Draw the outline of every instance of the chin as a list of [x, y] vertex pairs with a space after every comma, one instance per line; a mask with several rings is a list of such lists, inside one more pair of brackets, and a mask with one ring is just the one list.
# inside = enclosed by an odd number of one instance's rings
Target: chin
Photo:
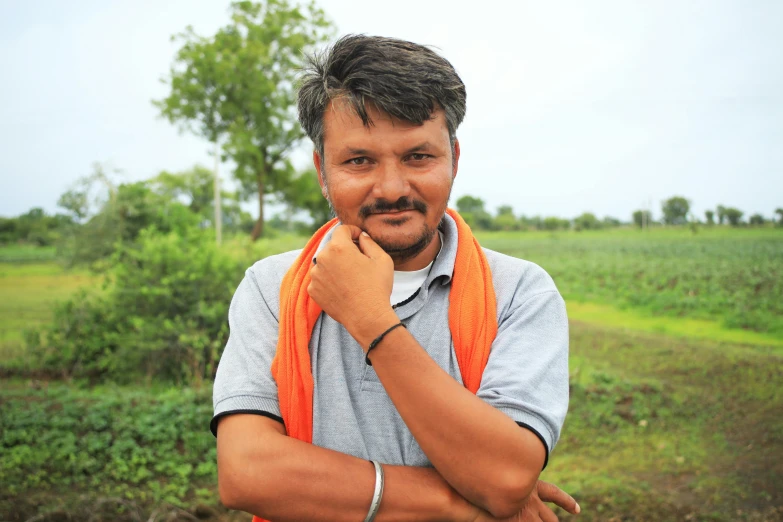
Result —
[[414, 257], [421, 252], [430, 244], [438, 229], [431, 229], [425, 225], [409, 230], [403, 230], [402, 227], [396, 231], [387, 229], [379, 232], [376, 227], [372, 227], [367, 231], [371, 238], [388, 254], [395, 259], [402, 260]]

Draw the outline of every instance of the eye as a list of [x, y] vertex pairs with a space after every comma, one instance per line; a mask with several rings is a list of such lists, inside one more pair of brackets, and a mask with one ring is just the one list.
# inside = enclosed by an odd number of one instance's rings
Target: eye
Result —
[[423, 161], [431, 156], [427, 155], [429, 154], [418, 153], [414, 153], [409, 156], [409, 160], [416, 161]]
[[368, 158], [364, 157], [358, 157], [347, 160], [345, 163], [350, 165], [359, 166], [366, 165], [368, 162]]

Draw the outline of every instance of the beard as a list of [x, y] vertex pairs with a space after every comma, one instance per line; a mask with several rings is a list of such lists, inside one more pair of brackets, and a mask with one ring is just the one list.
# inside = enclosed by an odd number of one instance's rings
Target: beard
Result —
[[[373, 239], [392, 259], [396, 264], [400, 264], [414, 258], [428, 247], [435, 236], [437, 229], [429, 227], [426, 222], [416, 234], [408, 234], [405, 238], [393, 240], [380, 237]], [[394, 226], [395, 223], [387, 221], [387, 224]]]

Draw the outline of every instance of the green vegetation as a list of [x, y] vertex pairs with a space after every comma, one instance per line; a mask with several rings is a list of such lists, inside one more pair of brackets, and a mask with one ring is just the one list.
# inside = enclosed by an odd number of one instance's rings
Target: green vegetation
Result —
[[[0, 349], [0, 367], [13, 366], [17, 368], [24, 368], [38, 365], [24, 348], [24, 331], [36, 331], [47, 326], [51, 322], [55, 304], [70, 297], [76, 290], [94, 282], [95, 277], [83, 271], [67, 271], [54, 262], [40, 263], [10, 263], [0, 262]], [[28, 253], [27, 249], [19, 249], [15, 247], [11, 249], [0, 248], [0, 259], [16, 258], [20, 252]], [[48, 257], [50, 250], [46, 249], [40, 253], [40, 257]], [[38, 257], [31, 253], [29, 260]]]
[[270, 0], [262, 3], [236, 2], [231, 5], [231, 24], [221, 28], [211, 37], [198, 36], [191, 27], [174, 38], [182, 44], [166, 82], [172, 90], [165, 98], [154, 102], [163, 117], [215, 144], [223, 142], [221, 153], [230, 158], [236, 165], [233, 174], [242, 187], [241, 192], [245, 199], [255, 198], [260, 213], [251, 234], [254, 240], [263, 234], [265, 194], [281, 193], [296, 175], [288, 157], [304, 135], [292, 107], [296, 106], [296, 81], [305, 54], [327, 40], [332, 27], [323, 12], [312, 3], [299, 6], [284, 0]]
[[571, 322], [571, 404], [561, 440], [543, 477], [561, 485], [578, 497], [584, 515], [563, 520], [778, 520], [783, 513], [783, 492], [779, 487], [783, 471], [783, 418], [783, 392], [777, 384], [783, 377], [783, 356], [744, 346], [678, 339], [660, 335], [627, 333]]
[[[53, 507], [70, 499], [57, 499], [70, 490], [89, 494], [93, 503], [102, 498], [118, 498], [144, 505], [167, 503], [182, 507], [199, 500], [215, 504], [216, 454], [214, 439], [206, 428], [212, 410], [209, 389], [176, 388], [154, 392], [142, 389], [101, 387], [85, 390], [59, 383], [34, 383], [32, 388], [17, 382], [7, 384], [0, 393], [0, 445], [4, 449], [0, 454], [0, 514], [1, 519], [22, 509], [36, 513], [38, 501]], [[16, 498], [24, 499], [20, 507]]]
[[[715, 227], [695, 236], [686, 230], [671, 229], [565, 232], [481, 233], [484, 246], [536, 261], [551, 273], [566, 296], [571, 320], [571, 407], [561, 439], [543, 476], [577, 496], [584, 510], [578, 520], [779, 520], [783, 503], [780, 490], [783, 456], [783, 394], [777, 385], [783, 376], [779, 314], [781, 237], [778, 229], [738, 230]], [[1, 348], [5, 377], [0, 395], [0, 485], [0, 518], [23, 521], [39, 513], [68, 513], [77, 519], [99, 511], [119, 520], [145, 519], [151, 514], [191, 512], [205, 519], [226, 520], [235, 516], [220, 509], [216, 491], [214, 440], [206, 429], [212, 410], [207, 379], [221, 346], [229, 295], [252, 260], [301, 246], [305, 239], [295, 236], [255, 241], [236, 238], [218, 250], [208, 234], [181, 236], [148, 231], [115, 253], [105, 279], [83, 271], [69, 271], [54, 263], [0, 263], [0, 289], [6, 298], [0, 311]], [[731, 313], [750, 301], [748, 316], [767, 329], [729, 329]], [[24, 348], [22, 329], [42, 332], [57, 342]], [[147, 385], [88, 386], [79, 376]], [[77, 378], [66, 382], [39, 380], [44, 369]], [[54, 329], [44, 326], [53, 319], [52, 302], [77, 295], [58, 309]], [[112, 330], [120, 332], [126, 345], [106, 343]], [[7, 260], [22, 251], [15, 247], [0, 250]], [[77, 292], [84, 286], [93, 287], [87, 299]], [[186, 382], [173, 388], [161, 382]]]
[[754, 330], [783, 340], [783, 232], [774, 228], [753, 230], [705, 229], [696, 236], [684, 229], [654, 229], [643, 232], [621, 229], [597, 233], [593, 232], [547, 234], [481, 233], [479, 237], [483, 246], [536, 262], [551, 274], [568, 301], [602, 303], [625, 309], [635, 309], [648, 314], [718, 321], [728, 328]]

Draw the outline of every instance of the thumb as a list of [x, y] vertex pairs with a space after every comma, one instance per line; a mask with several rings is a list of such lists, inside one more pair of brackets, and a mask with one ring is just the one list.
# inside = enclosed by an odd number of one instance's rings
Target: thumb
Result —
[[364, 231], [359, 236], [359, 248], [365, 255], [372, 259], [380, 259], [389, 255]]

